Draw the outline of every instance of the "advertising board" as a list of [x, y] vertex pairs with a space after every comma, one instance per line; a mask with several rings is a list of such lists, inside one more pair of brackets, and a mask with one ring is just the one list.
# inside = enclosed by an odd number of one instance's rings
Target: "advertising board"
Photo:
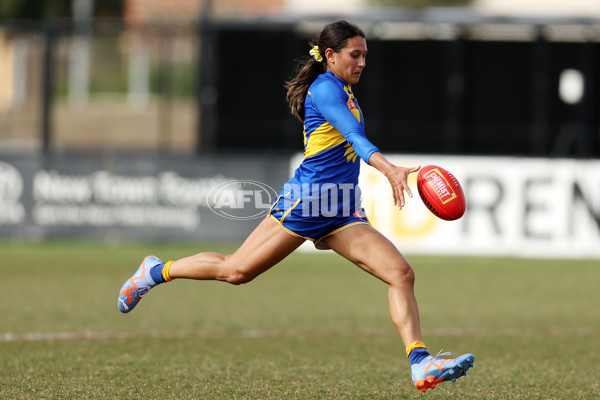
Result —
[[279, 187], [287, 178], [288, 156], [228, 155], [216, 155], [193, 158], [142, 156], [105, 157], [101, 156], [63, 156], [52, 159], [41, 159], [35, 155], [23, 156], [2, 155], [0, 159], [0, 237], [31, 239], [86, 238], [97, 238], [109, 240], [240, 240], [247, 236], [267, 213]]
[[[185, 240], [242, 241], [266, 214], [277, 193], [303, 158], [300, 154], [290, 157], [283, 155], [216, 155], [184, 159], [150, 156], [121, 157], [85, 156], [42, 159], [36, 156], [0, 155], [0, 237], [38, 240], [66, 238], [120, 240]], [[363, 162], [359, 183], [365, 212], [371, 224], [392, 240], [403, 253], [410, 254], [539, 257], [544, 258], [600, 258], [600, 160], [553, 159], [501, 157], [465, 157], [422, 155], [390, 155], [390, 161], [405, 166], [434, 164], [450, 171], [460, 182], [466, 198], [466, 213], [457, 221], [445, 221], [432, 214], [419, 198], [416, 186], [416, 174], [410, 175], [409, 184], [413, 193], [402, 210], [395, 208], [387, 178]], [[313, 248], [308, 243], [303, 249]]]
[[[390, 186], [386, 178], [375, 169], [363, 163], [359, 182], [362, 192], [363, 206], [371, 224], [391, 239], [402, 252], [410, 254], [505, 256], [553, 258], [600, 258], [600, 160], [518, 158], [512, 157], [466, 157], [423, 155], [387, 155], [388, 159], [399, 166], [438, 165], [454, 174], [463, 188], [467, 205], [465, 214], [457, 221], [445, 221], [434, 216], [419, 198], [416, 185], [416, 174], [410, 175], [409, 184], [414, 198], [407, 198], [406, 205], [401, 211], [394, 206]], [[303, 155], [298, 155], [289, 163], [292, 170], [299, 164]]]

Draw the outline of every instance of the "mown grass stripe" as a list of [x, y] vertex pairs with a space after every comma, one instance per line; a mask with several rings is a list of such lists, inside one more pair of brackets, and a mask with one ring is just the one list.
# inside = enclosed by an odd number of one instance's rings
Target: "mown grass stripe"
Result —
[[[158, 331], [142, 332], [58, 332], [54, 333], [44, 332], [35, 332], [20, 334], [5, 333], [0, 335], [0, 342], [27, 342], [50, 341], [85, 341], [122, 339], [120, 340], [158, 338], [162, 339], [177, 338], [302, 338], [329, 337], [379, 337], [394, 336], [389, 331], [375, 330], [335, 331], [269, 330], [247, 330], [238, 332], [218, 332], [198, 331], [162, 332]], [[585, 327], [575, 327], [577, 328], [533, 329], [505, 329], [501, 330], [485, 329], [463, 329], [445, 328], [424, 330], [425, 336], [446, 337], [458, 336], [479, 337], [531, 337], [535, 336], [554, 337], [583, 337], [600, 335], [600, 329]]]

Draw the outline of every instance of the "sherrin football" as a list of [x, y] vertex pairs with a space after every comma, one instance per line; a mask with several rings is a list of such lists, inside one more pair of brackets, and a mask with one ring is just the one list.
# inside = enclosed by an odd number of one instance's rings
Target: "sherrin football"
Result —
[[466, 203], [464, 194], [460, 184], [454, 175], [439, 166], [433, 165], [426, 165], [419, 170], [417, 181], [417, 186], [419, 194], [423, 202], [433, 214], [442, 219], [450, 221], [458, 219], [462, 217], [466, 209]]

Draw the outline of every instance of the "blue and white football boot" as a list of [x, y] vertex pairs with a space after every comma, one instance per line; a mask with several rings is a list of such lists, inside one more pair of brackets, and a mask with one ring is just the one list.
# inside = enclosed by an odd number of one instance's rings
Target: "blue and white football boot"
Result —
[[160, 259], [154, 256], [146, 256], [139, 267], [132, 277], [126, 281], [119, 292], [118, 305], [119, 310], [123, 313], [127, 313], [134, 309], [141, 299], [150, 289], [158, 284], [158, 283], [153, 280], [150, 274], [150, 269], [153, 267], [163, 263]]
[[465, 354], [453, 359], [442, 359], [438, 357], [452, 355], [448, 352], [442, 354], [441, 351], [435, 356], [428, 356], [419, 363], [411, 366], [413, 383], [418, 390], [424, 392], [428, 389], [433, 389], [439, 383], [446, 381], [450, 381], [454, 382], [459, 378], [466, 375], [467, 370], [473, 366], [474, 358], [473, 354]]

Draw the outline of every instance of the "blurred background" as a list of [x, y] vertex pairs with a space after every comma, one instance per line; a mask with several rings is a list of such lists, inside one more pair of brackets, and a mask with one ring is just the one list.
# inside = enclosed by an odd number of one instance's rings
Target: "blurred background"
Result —
[[457, 175], [468, 197], [467, 216], [451, 225], [434, 219], [417, 203], [402, 216], [392, 214], [384, 182], [364, 168], [361, 180], [372, 222], [410, 252], [579, 257], [600, 257], [600, 192], [599, 79], [600, 3], [593, 0], [252, 0], [3, 0], [0, 6], [0, 236], [14, 240], [43, 240], [59, 238], [92, 238], [112, 241], [146, 239], [161, 240], [240, 240], [258, 223], [251, 212], [226, 216], [211, 207], [216, 188], [233, 181], [249, 190], [255, 201], [237, 203], [237, 208], [268, 203], [272, 195], [256, 182], [278, 190], [290, 174], [302, 149], [302, 127], [288, 111], [283, 84], [294, 76], [297, 59], [308, 56], [308, 42], [327, 23], [341, 18], [353, 21], [366, 31], [369, 50], [368, 67], [354, 90], [364, 111], [369, 139], [398, 162], [442, 164]]

